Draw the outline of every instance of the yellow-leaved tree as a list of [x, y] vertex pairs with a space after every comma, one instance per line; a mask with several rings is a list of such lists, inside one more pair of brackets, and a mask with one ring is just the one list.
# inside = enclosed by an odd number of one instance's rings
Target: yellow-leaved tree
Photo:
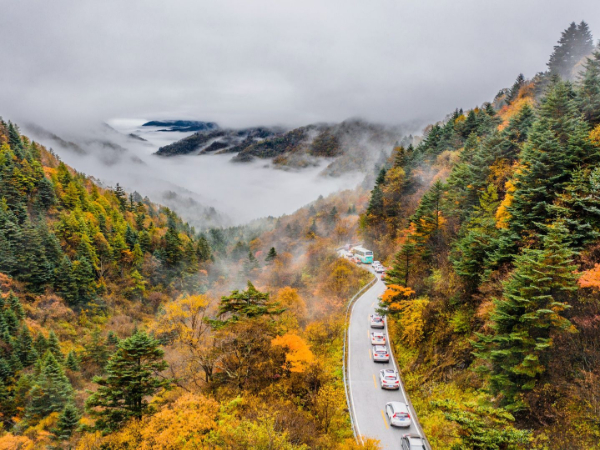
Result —
[[271, 345], [284, 348], [286, 355], [286, 360], [285, 367], [291, 372], [301, 373], [305, 371], [309, 364], [314, 361], [314, 356], [305, 340], [299, 335], [292, 333], [287, 333], [282, 336], [278, 336], [271, 341]]
[[171, 355], [167, 350], [167, 358], [169, 362], [169, 370], [173, 371], [173, 376], [189, 384], [199, 387], [212, 380], [217, 355], [211, 327], [205, 320], [208, 316], [210, 301], [206, 295], [192, 295], [182, 297], [165, 305], [162, 313], [158, 317], [152, 328], [159, 336], [164, 335], [171, 338], [171, 345], [167, 348], [177, 354]]

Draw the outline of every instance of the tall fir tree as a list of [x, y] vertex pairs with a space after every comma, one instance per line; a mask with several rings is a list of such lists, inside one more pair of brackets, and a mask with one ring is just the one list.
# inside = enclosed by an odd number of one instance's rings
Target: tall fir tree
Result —
[[492, 314], [492, 334], [488, 335], [478, 334], [479, 341], [472, 343], [478, 351], [477, 355], [491, 365], [490, 372], [491, 387], [495, 394], [500, 394], [504, 405], [511, 410], [519, 410], [525, 408], [522, 394], [533, 389], [548, 367], [548, 350], [557, 334], [575, 331], [565, 314], [577, 288], [573, 253], [565, 243], [568, 231], [560, 221], [548, 226], [548, 233], [544, 236], [542, 249], [525, 248], [515, 260], [515, 268], [509, 279], [504, 284], [503, 298], [495, 300], [495, 309]]
[[73, 400], [74, 393], [70, 382], [59, 363], [54, 356], [52, 352], [47, 351], [44, 357], [41, 373], [36, 378], [28, 396], [29, 400], [26, 409], [26, 415], [29, 420], [36, 421], [44, 417], [53, 412], [61, 412], [67, 403]]
[[95, 429], [107, 432], [117, 430], [128, 421], [133, 418], [138, 419], [151, 411], [147, 399], [160, 390], [170, 386], [171, 381], [157, 375], [167, 368], [167, 364], [163, 359], [164, 353], [159, 347], [159, 341], [153, 338], [144, 332], [138, 331], [132, 336], [120, 342], [117, 351], [110, 359], [106, 368], [107, 377], [95, 377], [94, 381], [98, 386], [98, 390], [89, 396], [86, 402], [86, 408], [90, 415], [96, 418]]

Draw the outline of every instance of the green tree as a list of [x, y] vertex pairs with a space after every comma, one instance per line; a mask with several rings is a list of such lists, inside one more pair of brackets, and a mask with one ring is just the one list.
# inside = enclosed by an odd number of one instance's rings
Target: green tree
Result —
[[265, 261], [269, 263], [275, 260], [276, 257], [278, 256], [276, 251], [274, 247], [271, 247], [265, 259]]
[[30, 332], [28, 327], [24, 324], [23, 324], [20, 331], [17, 342], [16, 350], [23, 367], [28, 367], [35, 363], [38, 358], [38, 354], [34, 346], [33, 339]]
[[474, 403], [468, 403], [464, 405], [459, 405], [451, 400], [431, 402], [432, 406], [439, 410], [443, 411], [446, 419], [458, 425], [461, 442], [452, 446], [450, 450], [518, 450], [526, 447], [530, 440], [530, 431], [515, 429], [511, 424], [515, 419], [510, 413], [500, 408], [481, 406]]
[[594, 47], [592, 35], [587, 24], [582, 21], [578, 26], [573, 21], [568, 28], [563, 32], [560, 39], [555, 47], [553, 52], [547, 65], [550, 73], [558, 75], [565, 79], [570, 79], [572, 74], [571, 72], [577, 63], [585, 56], [591, 53]]
[[59, 339], [52, 329], [49, 333], [47, 344], [47, 348], [54, 356], [57, 360], [62, 362], [64, 358], [61, 350], [60, 343]]
[[126, 194], [124, 190], [120, 185], [118, 182], [113, 192], [119, 204], [119, 206], [122, 212], [125, 212], [126, 208], [127, 198]]
[[137, 331], [134, 335], [121, 341], [116, 352], [110, 359], [106, 368], [107, 377], [95, 377], [93, 381], [99, 385], [98, 390], [90, 395], [86, 402], [86, 408], [92, 417], [96, 418], [96, 429], [107, 432], [117, 430], [129, 420], [133, 418], [140, 419], [152, 409], [148, 404], [148, 398], [164, 388], [168, 388], [172, 381], [158, 375], [169, 366], [163, 359], [164, 353], [159, 347], [159, 341], [153, 338], [142, 331]]
[[59, 440], [68, 440], [77, 427], [79, 423], [81, 416], [77, 408], [74, 403], [70, 402], [66, 404], [66, 405], [59, 415], [58, 422], [56, 427], [53, 431], [56, 436]]
[[[543, 100], [538, 119], [530, 133], [528, 142], [524, 146], [521, 158], [522, 170], [516, 173], [514, 180], [515, 191], [513, 204], [507, 209], [511, 216], [510, 231], [516, 236], [527, 238], [545, 233], [545, 225], [558, 218], [550, 206], [555, 203], [557, 195], [561, 194], [571, 181], [575, 169], [579, 167], [583, 168], [600, 162], [600, 151], [588, 139], [589, 127], [582, 119], [574, 99], [574, 92], [568, 83], [557, 82]], [[511, 251], [506, 248], [505, 253]]]
[[495, 309], [491, 316], [493, 333], [489, 335], [478, 334], [479, 341], [472, 343], [478, 351], [476, 355], [490, 363], [490, 380], [493, 391], [502, 396], [502, 402], [510, 410], [517, 410], [525, 408], [521, 394], [534, 388], [541, 375], [545, 372], [548, 362], [548, 350], [553, 344], [553, 335], [574, 330], [569, 320], [564, 317], [564, 311], [570, 307], [569, 302], [577, 289], [573, 253], [565, 243], [567, 229], [562, 223], [558, 222], [549, 226], [548, 234], [543, 238], [543, 249], [525, 248], [515, 260], [515, 268], [509, 279], [505, 282], [503, 298], [494, 300]]
[[584, 65], [584, 70], [580, 73], [579, 88], [577, 92], [577, 101], [580, 109], [584, 115], [584, 118], [593, 126], [597, 125], [600, 121], [600, 51], [595, 51], [586, 61]]
[[10, 291], [6, 301], [11, 310], [14, 312], [17, 317], [21, 320], [25, 318], [25, 312], [23, 307], [18, 297], [14, 293], [13, 291]]
[[249, 280], [245, 291], [235, 290], [228, 296], [223, 296], [220, 302], [218, 312], [219, 320], [212, 321], [213, 325], [218, 327], [231, 322], [236, 322], [242, 319], [249, 318], [253, 318], [267, 315], [271, 316], [283, 313], [284, 309], [279, 308], [279, 303], [274, 303], [269, 301], [269, 294], [258, 291]]
[[41, 372], [36, 378], [32, 387], [29, 393], [29, 399], [26, 409], [26, 416], [33, 421], [38, 420], [53, 412], [58, 412], [62, 411], [66, 404], [73, 400], [73, 389], [61, 366], [51, 352], [47, 351], [44, 357]]
[[79, 363], [77, 357], [73, 351], [69, 351], [65, 363], [65, 367], [66, 367], [72, 371], [79, 371]]

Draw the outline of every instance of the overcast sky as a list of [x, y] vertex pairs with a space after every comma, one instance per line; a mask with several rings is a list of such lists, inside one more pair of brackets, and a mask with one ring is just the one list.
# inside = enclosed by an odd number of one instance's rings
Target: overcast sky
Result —
[[0, 113], [5, 119], [33, 121], [50, 128], [62, 129], [117, 118], [189, 118], [214, 121], [230, 126], [269, 124], [299, 125], [317, 121], [337, 121], [356, 116], [389, 123], [440, 118], [456, 107], [468, 108], [493, 98], [500, 88], [510, 85], [521, 71], [528, 77], [542, 70], [561, 32], [572, 21], [586, 20], [598, 39], [600, 35], [600, 0], [206, 0], [83, 1], [79, 0], [0, 0]]

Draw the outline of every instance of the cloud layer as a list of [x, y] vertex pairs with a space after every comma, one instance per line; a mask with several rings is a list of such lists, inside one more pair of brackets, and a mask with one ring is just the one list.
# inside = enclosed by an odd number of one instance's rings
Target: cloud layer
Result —
[[572, 21], [587, 20], [593, 30], [600, 36], [600, 2], [593, 0], [454, 0], [315, 0], [293, 1], [255, 0], [183, 1], [142, 0], [87, 2], [71, 0], [4, 2], [0, 19], [0, 114], [6, 118], [33, 121], [57, 130], [113, 118], [190, 118], [216, 121], [227, 126], [266, 124], [298, 125], [318, 121], [339, 121], [354, 115], [393, 124], [417, 118], [436, 119], [456, 107], [470, 107], [492, 98], [499, 88], [510, 85], [520, 71], [528, 77], [545, 68], [545, 62], [562, 30]]

